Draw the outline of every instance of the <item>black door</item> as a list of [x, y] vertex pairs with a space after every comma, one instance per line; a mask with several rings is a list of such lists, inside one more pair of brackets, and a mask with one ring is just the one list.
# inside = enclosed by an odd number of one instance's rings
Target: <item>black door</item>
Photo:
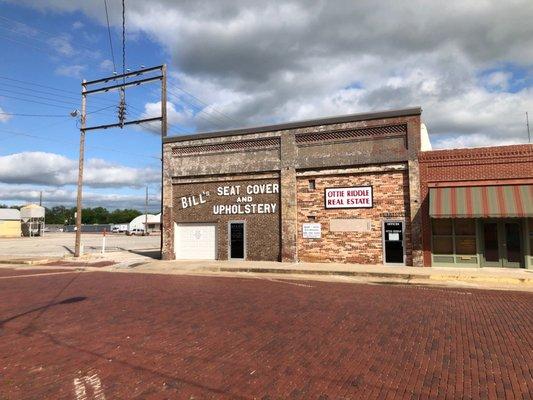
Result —
[[503, 267], [522, 267], [523, 253], [521, 242], [521, 227], [519, 223], [509, 222], [504, 223], [505, 239], [504, 245], [506, 252], [506, 256], [503, 260]]
[[230, 223], [230, 259], [244, 259], [245, 257], [244, 229], [244, 223], [240, 222], [236, 223]]
[[384, 224], [384, 236], [385, 258], [385, 263], [393, 263], [404, 264], [403, 232], [403, 222], [399, 221], [385, 221]]

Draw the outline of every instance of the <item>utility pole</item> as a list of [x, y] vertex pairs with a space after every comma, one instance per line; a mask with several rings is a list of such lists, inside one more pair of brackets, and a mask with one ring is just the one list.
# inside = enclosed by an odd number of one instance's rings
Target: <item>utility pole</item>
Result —
[[42, 206], [42, 191], [40, 191], [39, 204], [39, 206]]
[[529, 123], [528, 112], [526, 112], [526, 121], [528, 137], [528, 143], [531, 143], [531, 139]]
[[82, 209], [82, 192], [83, 178], [84, 156], [85, 137], [86, 119], [86, 104], [87, 98], [86, 94], [87, 90], [86, 85], [86, 80], [83, 80], [82, 85], [82, 93], [81, 116], [80, 138], [79, 161], [78, 179], [77, 188], [77, 204], [76, 221], [75, 244], [74, 257], [80, 257], [81, 237]]
[[[160, 219], [160, 247], [161, 259], [163, 259], [163, 238], [164, 216], [167, 214], [164, 211], [164, 157], [163, 151], [164, 145], [164, 139], [167, 135], [167, 128], [168, 130], [167, 121], [167, 69], [166, 65], [163, 65], [162, 70], [161, 95], [161, 196]], [[173, 229], [172, 225], [167, 228]]]
[[[161, 65], [153, 67], [141, 69], [90, 81], [83, 80], [82, 85], [82, 102], [81, 117], [80, 140], [80, 149], [78, 183], [77, 195], [76, 232], [74, 257], [80, 257], [81, 239], [82, 197], [85, 134], [89, 131], [113, 128], [123, 128], [124, 126], [133, 125], [158, 121], [162, 122], [162, 135], [166, 136], [167, 129], [166, 106], [166, 65]], [[109, 92], [115, 90], [124, 91], [126, 87], [137, 86], [155, 81], [161, 81], [161, 95], [162, 107], [161, 116], [126, 121], [126, 106], [125, 102], [121, 101], [118, 108], [118, 122], [114, 123], [94, 126], [86, 126], [86, 104], [88, 96], [97, 93]], [[142, 75], [153, 75], [146, 78], [137, 79]], [[108, 84], [110, 82], [120, 82], [122, 83]]]
[[145, 235], [147, 234], [148, 230], [148, 212], [147, 214], [148, 206], [148, 186], [146, 186], [145, 206], [145, 218], [144, 231]]

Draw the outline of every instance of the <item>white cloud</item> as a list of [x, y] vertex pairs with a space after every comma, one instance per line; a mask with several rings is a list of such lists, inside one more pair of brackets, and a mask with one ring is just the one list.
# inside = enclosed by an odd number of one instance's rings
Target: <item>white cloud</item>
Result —
[[512, 73], [508, 72], [497, 71], [490, 74], [486, 77], [486, 83], [489, 87], [500, 90], [507, 90], [509, 87], [509, 83], [512, 78]]
[[[23, 152], [0, 157], [0, 182], [15, 184], [36, 184], [54, 186], [77, 184], [78, 164], [77, 160], [73, 160], [59, 154], [42, 152]], [[115, 164], [99, 159], [93, 158], [86, 160], [84, 171], [84, 185], [92, 187], [140, 187], [150, 183], [160, 182], [160, 170], [153, 168], [135, 168]]]
[[[171, 102], [167, 100], [167, 119], [169, 126], [174, 125], [189, 125], [193, 117], [192, 110], [185, 109], [181, 111], [177, 111], [175, 105]], [[143, 119], [161, 116], [161, 101], [157, 102], [150, 102], [145, 104], [143, 113], [139, 117]], [[156, 134], [161, 134], [160, 122], [151, 122], [149, 123], [143, 124], [142, 128], [144, 128]]]
[[474, 133], [475, 134], [461, 135], [454, 137], [436, 137], [432, 144], [433, 149], [453, 149], [477, 147], [487, 147], [501, 145], [510, 145], [523, 143], [525, 141], [514, 138], [488, 138], [486, 135]]
[[10, 115], [6, 114], [6, 111], [0, 107], [0, 123], [3, 123], [8, 121], [13, 117]]
[[63, 56], [74, 56], [77, 52], [71, 42], [70, 38], [66, 36], [56, 36], [49, 39], [48, 40], [49, 45], [58, 53]]
[[110, 73], [114, 72], [114, 66], [112, 61], [108, 59], [105, 59], [99, 64], [99, 68], [103, 71]]
[[[16, 205], [20, 205], [39, 201], [42, 191], [43, 205], [49, 207], [58, 205], [75, 206], [77, 193], [75, 189], [46, 188], [39, 190], [22, 185], [0, 185], [0, 202], [4, 202]], [[90, 207], [101, 206], [109, 209], [122, 208], [129, 208], [144, 209], [145, 199], [144, 193], [134, 194], [104, 193], [96, 191], [84, 190], [83, 197], [83, 203], [84, 207]], [[160, 193], [151, 193], [149, 200], [149, 208], [157, 211], [160, 207]]]
[[[131, 1], [127, 9], [129, 32], [142, 32], [166, 49], [172, 58], [175, 82], [210, 105], [207, 109], [182, 93], [168, 99], [177, 105], [186, 104], [175, 109], [185, 122], [201, 130], [222, 129], [229, 126], [262, 124], [346, 113], [421, 105], [434, 142], [456, 144], [454, 137], [476, 135], [466, 144], [486, 140], [488, 144], [522, 140], [524, 133], [523, 112], [533, 109], [532, 77], [533, 73], [533, 10], [530, 0], [500, 1], [474, 1], [450, 0], [444, 4], [439, 1], [406, 1], [338, 0], [331, 2], [316, 0], [295, 0], [284, 2], [237, 0], [221, 2], [204, 0], [176, 2], [172, 0]], [[105, 27], [105, 17], [99, 4], [78, 0], [17, 0], [36, 8], [69, 12], [80, 11], [97, 20]], [[213, 107], [240, 122], [233, 123], [213, 111]], [[121, 21], [113, 16], [111, 23], [116, 26]], [[515, 86], [518, 79], [523, 79], [522, 86]]]
[[76, 21], [72, 24], [72, 28], [75, 30], [77, 30], [83, 28], [85, 25], [80, 21]]
[[60, 66], [55, 70], [56, 74], [64, 76], [71, 78], [82, 79], [83, 75], [87, 68], [85, 65], [62, 65], [64, 66]]

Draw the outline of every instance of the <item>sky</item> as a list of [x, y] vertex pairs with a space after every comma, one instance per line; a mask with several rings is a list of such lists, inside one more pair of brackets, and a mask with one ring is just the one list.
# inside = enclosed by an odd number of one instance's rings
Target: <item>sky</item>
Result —
[[[533, 113], [533, 3], [529, 0], [412, 1], [322, 0], [269, 1], [232, 0], [126, 0], [126, 68], [135, 69], [167, 63], [169, 71], [168, 107], [170, 136], [355, 113], [421, 106], [433, 148], [477, 147], [528, 142], [524, 112]], [[81, 79], [93, 80], [122, 71], [122, 12], [120, 0], [107, 0], [112, 52], [103, 0], [0, 0], [0, 204], [23, 204], [37, 200], [42, 190], [44, 206], [75, 205], [79, 142], [79, 119], [68, 114], [80, 107]], [[161, 142], [157, 125], [89, 132], [86, 137], [84, 205], [112, 208], [143, 208], [147, 186], [151, 212], [159, 208]], [[129, 119], [154, 116], [161, 110], [157, 83], [129, 89], [125, 92]], [[88, 126], [116, 121], [117, 92], [88, 96]]]

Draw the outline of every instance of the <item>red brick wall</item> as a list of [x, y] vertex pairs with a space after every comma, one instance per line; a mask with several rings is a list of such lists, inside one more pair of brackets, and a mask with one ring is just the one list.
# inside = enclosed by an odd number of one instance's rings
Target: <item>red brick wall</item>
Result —
[[419, 153], [420, 178], [422, 207], [422, 232], [424, 260], [424, 266], [431, 266], [431, 232], [429, 212], [429, 187], [438, 185], [443, 187], [450, 186], [476, 186], [533, 182], [533, 144], [503, 146], [468, 149], [443, 150], [424, 152]]
[[[343, 262], [367, 264], [383, 264], [382, 235], [381, 220], [395, 218], [384, 218], [383, 213], [402, 213], [406, 216], [397, 218], [406, 220], [405, 230], [406, 260], [407, 265], [411, 265], [412, 261], [411, 248], [411, 228], [409, 222], [409, 184], [407, 171], [368, 173], [355, 175], [309, 176], [297, 178], [298, 230], [298, 257], [300, 261], [319, 262]], [[370, 209], [324, 209], [324, 188], [337, 187], [366, 186], [373, 185], [373, 201], [374, 207]], [[372, 220], [372, 228], [370, 232], [331, 232], [329, 221], [334, 218], [363, 218]], [[303, 239], [302, 224], [308, 222], [322, 223], [322, 239]], [[316, 190], [308, 190], [309, 179], [314, 179], [316, 183]], [[317, 219], [309, 220], [308, 215], [314, 215]]]
[[[239, 185], [243, 196], [248, 196], [245, 191], [245, 187], [249, 185], [262, 184], [279, 184], [279, 179], [251, 179], [247, 180], [238, 180], [198, 183], [175, 184], [173, 188], [174, 202], [174, 209], [173, 221], [177, 223], [195, 223], [200, 222], [217, 224], [217, 259], [223, 260], [228, 259], [228, 221], [246, 221], [246, 260], [263, 261], [280, 261], [280, 197], [279, 193], [249, 195], [253, 201], [249, 204], [267, 203], [276, 205], [276, 213], [260, 214], [248, 214], [214, 215], [213, 210], [213, 205], [233, 205], [240, 204], [244, 207], [247, 203], [237, 203], [239, 195], [219, 196], [217, 192], [217, 187]], [[198, 195], [203, 192], [207, 192], [211, 194], [205, 198], [205, 203], [183, 209], [181, 205], [181, 196]]]

